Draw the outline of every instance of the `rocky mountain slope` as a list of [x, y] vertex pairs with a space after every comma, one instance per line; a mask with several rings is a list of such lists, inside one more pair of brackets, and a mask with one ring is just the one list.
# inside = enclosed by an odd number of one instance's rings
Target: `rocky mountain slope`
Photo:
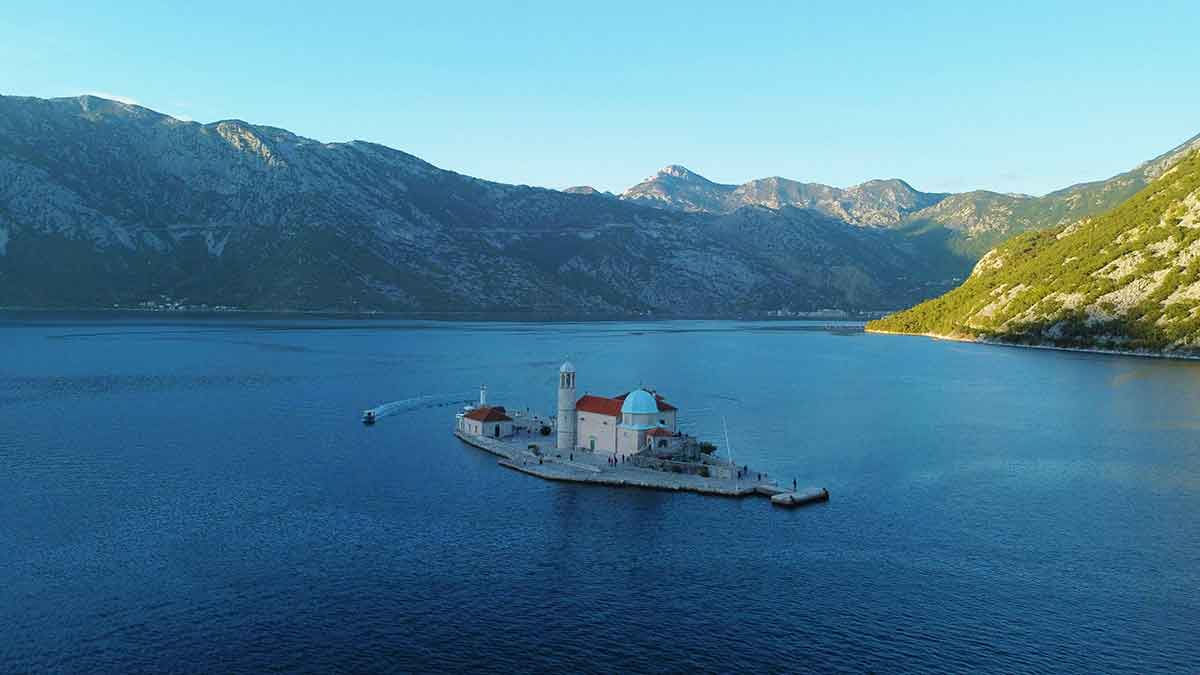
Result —
[[574, 194], [599, 195], [602, 195], [610, 197], [614, 197], [616, 196], [609, 192], [602, 192], [591, 186], [584, 185], [582, 186], [574, 186], [563, 189], [563, 192]]
[[947, 195], [919, 192], [900, 179], [875, 180], [845, 189], [814, 183], [803, 183], [778, 177], [764, 178], [737, 185], [715, 183], [679, 165], [671, 165], [662, 169], [653, 176], [630, 188], [620, 195], [622, 199], [682, 210], [729, 213], [745, 206], [760, 206], [776, 209], [787, 206], [812, 209], [854, 225], [891, 226], [904, 222], [910, 214], [937, 203]]
[[951, 195], [937, 204], [912, 215], [909, 227], [930, 223], [956, 231], [956, 245], [967, 254], [981, 253], [1015, 233], [1064, 225], [1111, 210], [1136, 193], [1192, 151], [1200, 148], [1200, 134], [1173, 149], [1126, 172], [1105, 180], [1078, 184], [1038, 197], [980, 191]]
[[582, 189], [571, 193], [490, 182], [443, 170], [409, 154], [367, 142], [323, 143], [279, 129], [232, 120], [206, 124], [182, 121], [137, 106], [87, 96], [63, 99], [0, 97], [0, 306], [103, 307], [163, 301], [267, 309], [290, 309], [589, 314], [726, 315], [784, 307], [870, 309], [913, 303], [942, 289], [946, 262], [893, 232], [850, 225], [819, 210], [752, 206], [718, 212], [667, 210]]
[[[1144, 165], [1129, 181], [1153, 180], [1110, 212], [1068, 225], [1019, 235], [984, 255], [964, 285], [940, 297], [868, 325], [873, 330], [912, 333], [1034, 344], [1177, 354], [1200, 355], [1200, 153], [1199, 149], [1165, 165]], [[1107, 193], [1094, 185], [1076, 193], [1083, 199], [1108, 200]]]
[[875, 180], [843, 189], [817, 183], [804, 183], [776, 177], [755, 180], [739, 185], [717, 184], [679, 165], [669, 166], [620, 195], [622, 199], [680, 210], [725, 213], [750, 205], [778, 208], [788, 206], [813, 209], [853, 225], [893, 228], [920, 239], [938, 242], [938, 247], [971, 263], [997, 243], [1019, 232], [1064, 225], [1113, 208], [1140, 190], [1191, 151], [1200, 148], [1200, 135], [1129, 171], [1106, 180], [1074, 185], [1040, 197], [983, 191], [952, 194], [919, 192], [900, 179]]

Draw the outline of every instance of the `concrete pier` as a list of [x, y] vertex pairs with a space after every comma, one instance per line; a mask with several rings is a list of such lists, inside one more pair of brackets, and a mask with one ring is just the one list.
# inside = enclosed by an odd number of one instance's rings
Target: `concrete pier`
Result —
[[[773, 498], [778, 496], [802, 495], [782, 488], [765, 476], [763, 480], [713, 478], [687, 474], [680, 474], [637, 467], [629, 463], [610, 464], [606, 455], [579, 450], [572, 453], [555, 449], [555, 439], [526, 434], [504, 439], [490, 438], [456, 431], [455, 435], [464, 443], [498, 456], [500, 465], [516, 471], [548, 480], [626, 487], [692, 492], [701, 494], [732, 497], [761, 495]], [[798, 496], [795, 505], [816, 501]], [[827, 500], [829, 494], [823, 489], [814, 488], [804, 492], [823, 492]], [[758, 472], [748, 471], [747, 475], [757, 478]], [[530, 445], [538, 445], [538, 453], [531, 450]]]
[[807, 488], [803, 490], [792, 492], [784, 492], [771, 496], [771, 503], [777, 506], [792, 507], [801, 506], [817, 502], [828, 501], [829, 497], [828, 491], [823, 488]]

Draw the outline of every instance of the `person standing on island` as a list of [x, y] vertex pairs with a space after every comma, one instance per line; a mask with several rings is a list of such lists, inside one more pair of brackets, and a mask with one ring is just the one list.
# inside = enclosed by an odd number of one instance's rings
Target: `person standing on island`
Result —
[[797, 482], [795, 478], [793, 480], [793, 491], [796, 491], [797, 487]]

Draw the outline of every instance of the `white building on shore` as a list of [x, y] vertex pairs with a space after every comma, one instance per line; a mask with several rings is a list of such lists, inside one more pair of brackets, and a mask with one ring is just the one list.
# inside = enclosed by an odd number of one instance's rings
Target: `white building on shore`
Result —
[[509, 417], [505, 408], [501, 406], [482, 406], [473, 409], [465, 413], [460, 421], [462, 431], [476, 435], [497, 438], [507, 437], [513, 435], [513, 419]]
[[481, 385], [478, 405], [467, 406], [466, 412], [458, 414], [457, 427], [459, 431], [476, 435], [494, 438], [502, 438], [514, 435], [514, 421], [503, 406], [488, 406], [487, 401], [487, 385]]

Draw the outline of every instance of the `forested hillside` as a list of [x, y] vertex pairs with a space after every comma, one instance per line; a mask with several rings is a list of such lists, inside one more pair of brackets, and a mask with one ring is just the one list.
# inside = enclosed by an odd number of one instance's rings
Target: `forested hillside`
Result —
[[1193, 152], [1113, 211], [1066, 226], [1020, 234], [985, 255], [962, 286], [942, 296], [869, 324], [868, 330], [923, 334], [1033, 344], [1186, 354], [1200, 352], [1200, 152]]

